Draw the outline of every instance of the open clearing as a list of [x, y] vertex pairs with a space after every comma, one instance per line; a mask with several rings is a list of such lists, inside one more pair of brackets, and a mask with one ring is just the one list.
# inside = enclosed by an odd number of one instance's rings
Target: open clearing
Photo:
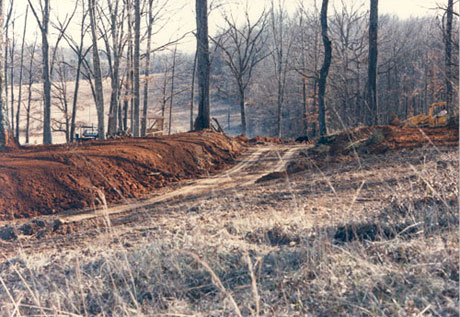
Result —
[[0, 266], [0, 308], [3, 315], [178, 315], [321, 315], [404, 316], [421, 314], [442, 315], [458, 315], [459, 264], [458, 259], [458, 131], [438, 130], [406, 130], [395, 127], [340, 135], [316, 145], [275, 144], [254, 140], [231, 168], [213, 176], [171, 183], [157, 192], [156, 196], [96, 211], [63, 212], [31, 219], [11, 220], [1, 231], [0, 249], [4, 258]]

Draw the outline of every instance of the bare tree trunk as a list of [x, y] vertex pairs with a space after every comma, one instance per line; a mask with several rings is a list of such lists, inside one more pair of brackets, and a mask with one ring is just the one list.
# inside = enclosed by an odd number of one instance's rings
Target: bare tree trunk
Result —
[[[309, 113], [307, 97], [307, 78], [305, 75], [307, 71], [306, 62], [306, 55], [305, 34], [301, 31], [300, 37], [301, 43], [301, 69], [302, 75], [301, 73], [302, 89], [302, 102], [304, 114], [304, 130], [305, 136], [308, 136], [308, 131], [309, 127], [308, 116]], [[299, 25], [302, 29], [304, 26], [304, 15], [300, 13], [299, 21]], [[314, 97], [316, 94], [316, 84], [314, 87]], [[314, 111], [314, 105], [311, 110]], [[314, 47], [316, 48], [316, 44]]]
[[[118, 19], [119, 11], [118, 12], [119, 4], [118, 0], [113, 4], [110, 0], [108, 2], [110, 21], [110, 31], [112, 39], [112, 47], [110, 47], [108, 36], [108, 34], [104, 34], [103, 37], [106, 44], [107, 55], [109, 60], [111, 83], [111, 91], [108, 124], [108, 135], [114, 135], [117, 131], [117, 124], [119, 111], [118, 110], [119, 105], [120, 87], [120, 63], [122, 46], [119, 39], [119, 23]], [[113, 54], [113, 63], [112, 60], [112, 56], [109, 54]], [[123, 27], [120, 31], [123, 32]]]
[[167, 87], [167, 75], [168, 69], [167, 71], [168, 65], [166, 64], [165, 66], [162, 90], [162, 101], [161, 112], [161, 116], [164, 117], [165, 115], [165, 111], [167, 99], [166, 93]]
[[207, 0], [196, 0], [196, 11], [197, 33], [197, 55], [198, 77], [199, 96], [198, 113], [195, 123], [195, 130], [201, 130], [210, 128], [210, 116], [209, 93], [209, 75], [210, 71], [208, 41], [208, 23], [207, 4]]
[[194, 113], [193, 115], [194, 109], [194, 97], [195, 77], [196, 72], [197, 56], [197, 51], [195, 51], [193, 67], [192, 74], [191, 90], [190, 109], [190, 131], [193, 131], [193, 125]]
[[[9, 43], [8, 45], [9, 37], [9, 29], [10, 21], [13, 10], [13, 2], [14, 1], [10, 0], [9, 9], [7, 14], [6, 21], [4, 24], [5, 30], [6, 28], [5, 43], [4, 48], [5, 52], [3, 69], [4, 69], [4, 79], [3, 77], [4, 85], [4, 89], [5, 109], [6, 109], [5, 116], [9, 117], [8, 116], [9, 109], [8, 82], [8, 58], [9, 54], [8, 49]], [[8, 133], [12, 132], [11, 131], [11, 124], [12, 124], [8, 119], [9, 127]]]
[[281, 138], [282, 132], [282, 111], [284, 95], [284, 82], [283, 77], [284, 55], [284, 43], [283, 39], [284, 35], [283, 22], [283, 11], [280, 3], [278, 22], [280, 24], [276, 25], [277, 23], [274, 10], [274, 4], [272, 1], [272, 8], [271, 8], [273, 40], [275, 47], [275, 52], [272, 54], [275, 54], [275, 68], [277, 83], [277, 137]]
[[245, 90], [241, 88], [239, 90], [239, 98], [240, 110], [242, 129], [242, 134], [246, 134], [247, 130], [246, 116], [245, 105]]
[[152, 32], [153, 18], [154, 20], [152, 9], [153, 11], [153, 0], [148, 0], [148, 15], [147, 38], [147, 49], [145, 63], [145, 74], [144, 89], [143, 110], [143, 114], [141, 124], [141, 135], [144, 136], [146, 135], [148, 108], [149, 85], [150, 67], [151, 48]]
[[29, 144], [30, 140], [29, 141], [30, 122], [31, 103], [32, 93], [32, 81], [30, 81], [28, 85], [28, 101], [26, 111], [26, 119], [25, 138], [25, 143], [28, 144]]
[[70, 126], [70, 141], [73, 142], [75, 137], [75, 131], [77, 107], [78, 95], [79, 90], [80, 80], [82, 61], [82, 57], [80, 55], [78, 58], [77, 71], [76, 75], [74, 92], [73, 99], [72, 110], [72, 114]]
[[23, 35], [22, 39], [21, 48], [20, 68], [19, 81], [18, 103], [17, 107], [16, 118], [16, 138], [19, 143], [20, 131], [20, 114], [22, 98], [22, 88], [23, 74], [24, 58], [25, 36], [26, 36], [27, 24], [28, 11], [29, 7], [27, 5], [25, 16]]
[[129, 80], [130, 84], [129, 89], [129, 98], [130, 104], [129, 102], [130, 108], [130, 128], [132, 133], [134, 129], [134, 72], [133, 59], [134, 55], [133, 54], [134, 52], [132, 42], [131, 45], [129, 49], [129, 58], [128, 60], [130, 72], [129, 70]]
[[104, 116], [104, 108], [103, 91], [102, 76], [100, 62], [98, 46], [98, 38], [96, 32], [95, 2], [97, 0], [88, 0], [89, 2], [90, 27], [91, 31], [92, 39], [93, 65], [94, 70], [95, 92], [95, 97], [97, 113], [98, 121], [98, 138], [104, 141], [105, 137]]
[[30, 117], [32, 98], [33, 73], [34, 74], [32, 69], [35, 56], [36, 44], [36, 39], [31, 49], [29, 67], [28, 72], [29, 70], [28, 83], [28, 98], [26, 110], [26, 124], [25, 135], [26, 139], [24, 143], [29, 144]]
[[[15, 115], [14, 106], [15, 102], [14, 87], [14, 62], [15, 58], [14, 54], [15, 54], [16, 39], [14, 38], [11, 41], [10, 52], [9, 57], [10, 55], [10, 82], [9, 80], [10, 86], [10, 94], [11, 98], [10, 103], [10, 107], [11, 119], [10, 124], [11, 130], [14, 136], [15, 130]], [[14, 37], [15, 29], [15, 23], [13, 19], [12, 25], [13, 33], [13, 37]]]
[[121, 94], [123, 85], [123, 80], [124, 79], [120, 78], [120, 84], [119, 84], [117, 100], [118, 100], [117, 109], [117, 114], [116, 112], [117, 120], [117, 133], [121, 132], [123, 129], [123, 111]]
[[446, 15], [447, 19], [446, 24], [445, 47], [445, 56], [446, 78], [446, 100], [448, 112], [449, 119], [453, 119], [455, 117], [455, 113], [456, 105], [453, 104], [452, 87], [452, 41], [452, 33], [453, 11], [453, 0], [448, 0], [448, 3]]
[[117, 131], [119, 132], [124, 130], [123, 121], [123, 110], [121, 97], [122, 87], [123, 85], [120, 81], [120, 86], [118, 92], [118, 113], [117, 112], [118, 120], [118, 129]]
[[377, 46], [378, 32], [378, 0], [370, 0], [370, 11], [369, 34], [369, 46], [368, 69], [367, 101], [368, 103], [368, 116], [367, 125], [374, 125], [378, 124], [378, 118], [377, 97], [376, 92], [377, 70], [377, 66], [378, 50]]
[[306, 136], [308, 135], [308, 115], [307, 96], [307, 89], [306, 78], [302, 77], [301, 76], [302, 86], [302, 104], [304, 115], [303, 113], [305, 137]]
[[7, 111], [6, 106], [5, 94], [4, 75], [4, 64], [3, 66], [4, 60], [3, 55], [5, 51], [5, 44], [4, 23], [5, 25], [4, 16], [4, 0], [0, 0], [0, 43], [1, 47], [0, 48], [0, 148], [1, 148], [8, 144], [8, 133], [9, 127]]
[[44, 103], [43, 141], [44, 144], [52, 144], [51, 125], [51, 86], [49, 68], [49, 52], [48, 35], [49, 13], [49, 0], [45, 0], [45, 9], [43, 13], [43, 24], [42, 39], [43, 69], [44, 91]]
[[[313, 100], [312, 107], [313, 111], [311, 112], [315, 111], [318, 105], [319, 101], [318, 102], [319, 79], [314, 79], [313, 88]], [[318, 127], [318, 123], [320, 122], [314, 121], [312, 123], [312, 136], [315, 137], [317, 136], [319, 128]]]
[[43, 130], [43, 144], [52, 144], [51, 123], [51, 85], [50, 78], [49, 55], [49, 46], [48, 37], [49, 25], [50, 5], [49, 0], [44, 0], [44, 5], [41, 7], [42, 11], [42, 17], [41, 22], [39, 17], [30, 0], [28, 0], [29, 6], [30, 6], [39, 26], [41, 32], [42, 38], [42, 60], [43, 66], [42, 73], [44, 92], [44, 107]]
[[173, 56], [172, 74], [171, 83], [170, 100], [169, 115], [169, 122], [168, 135], [171, 135], [172, 116], [173, 98], [174, 94], [174, 88], [175, 74], [176, 60], [177, 46], [176, 44]]
[[150, 64], [150, 42], [148, 45], [148, 53], [146, 54], [145, 69], [144, 91], [143, 106], [141, 125], [141, 136], [145, 136], [146, 134], [147, 124], [148, 108], [149, 86]]
[[[275, 6], [273, 0], [272, 0], [271, 17], [271, 23], [273, 39], [274, 51], [273, 53], [276, 78], [277, 82], [277, 135], [280, 139], [282, 136], [282, 115], [284, 104], [288, 66], [293, 39], [286, 33], [284, 25], [286, 21], [285, 22], [286, 11], [283, 3], [279, 2], [277, 12], [275, 12]], [[287, 38], [287, 43], [285, 39], [285, 38]]]
[[118, 100], [120, 83], [119, 82], [119, 71], [120, 57], [114, 51], [114, 63], [112, 76], [111, 81], [111, 88], [110, 107], [108, 125], [108, 135], [114, 135], [117, 129], [118, 113]]
[[[129, 99], [130, 89], [127, 82], [125, 88], [125, 92], [123, 106], [123, 130], [126, 131], [128, 130], [128, 117]], [[129, 77], [128, 73], [126, 76]], [[129, 62], [128, 63], [129, 65]]]
[[[278, 82], [277, 92], [278, 90], [277, 97], [277, 137], [280, 138], [282, 137], [282, 121], [283, 101], [284, 97], [282, 91], [282, 84], [280, 80]], [[278, 72], [282, 72], [281, 64], [279, 64], [278, 67]]]
[[133, 134], [135, 137], [139, 137], [139, 119], [140, 111], [139, 113], [140, 99], [140, 14], [140, 0], [134, 0], [135, 19], [134, 34], [135, 34], [134, 57], [134, 121]]
[[129, 87], [129, 104], [130, 112], [129, 110], [130, 118], [129, 117], [131, 131], [133, 134], [134, 128], [134, 97], [133, 99], [134, 93], [134, 65], [133, 67], [134, 59], [134, 53], [133, 34], [132, 13], [131, 0], [125, 0], [125, 4], [127, 7], [127, 21], [128, 29], [127, 40], [128, 44], [127, 59], [127, 71], [128, 69], [127, 75]]
[[327, 80], [329, 69], [331, 62], [332, 50], [332, 46], [327, 33], [328, 31], [327, 18], [328, 0], [323, 0], [321, 10], [321, 23], [322, 35], [325, 53], [324, 58], [323, 64], [320, 70], [319, 88], [318, 92], [319, 106], [319, 130], [321, 137], [327, 134], [326, 118], [325, 99], [325, 92]]

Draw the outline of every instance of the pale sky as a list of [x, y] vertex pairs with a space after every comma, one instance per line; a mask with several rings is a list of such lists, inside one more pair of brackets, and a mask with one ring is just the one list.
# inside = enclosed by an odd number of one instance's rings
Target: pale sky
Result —
[[[163, 31], [154, 39], [158, 46], [166, 42], [170, 39], [195, 29], [195, 0], [171, 0], [170, 12], [174, 14]], [[433, 8], [437, 7], [437, 3], [444, 3], [448, 0], [379, 0], [379, 14], [393, 14], [398, 16], [403, 19], [413, 17], [436, 14]], [[210, 13], [209, 22], [210, 34], [214, 34], [217, 29], [216, 25], [222, 24], [222, 18], [221, 17], [223, 12], [231, 12], [236, 16], [243, 10], [245, 1], [241, 0], [216, 0], [225, 4]], [[62, 18], [68, 12], [73, 9], [74, 1], [70, 0], [51, 0], [52, 19], [58, 16]], [[16, 15], [21, 17], [17, 19], [15, 28], [16, 38], [22, 31], [24, 21], [23, 17], [28, 0], [13, 0]], [[248, 0], [251, 16], [257, 16], [264, 7], [268, 8], [271, 2], [270, 0]], [[333, 7], [340, 11], [341, 3], [349, 4], [353, 3], [357, 4], [362, 4], [365, 11], [369, 6], [369, 0], [331, 0], [330, 5], [329, 12], [333, 12]], [[35, 19], [29, 10], [28, 27], [28, 41], [34, 39], [34, 32], [37, 28]], [[188, 52], [193, 52], [195, 48], [195, 41], [193, 37], [189, 36], [182, 41], [181, 49]], [[294, 12], [298, 4], [301, 0], [285, 0], [286, 7], [289, 12]], [[313, 6], [314, 0], [303, 0], [304, 7]], [[316, 0], [318, 7], [321, 5], [321, 0]], [[37, 6], [40, 0], [32, 0]], [[209, 4], [213, 0], [208, 0]], [[75, 23], [79, 20], [75, 18]]]

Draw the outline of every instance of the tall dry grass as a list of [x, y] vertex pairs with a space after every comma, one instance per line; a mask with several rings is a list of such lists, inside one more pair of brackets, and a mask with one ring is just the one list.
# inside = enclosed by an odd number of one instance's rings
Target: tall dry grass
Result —
[[359, 164], [339, 164], [322, 171], [306, 171], [290, 177], [211, 196], [204, 200], [179, 202], [157, 207], [169, 211], [169, 215], [154, 217], [147, 210], [143, 222], [121, 229], [111, 228], [108, 221], [91, 243], [60, 251], [56, 250], [31, 256], [25, 252], [0, 264], [0, 313], [4, 316], [212, 316], [293, 316], [298, 315], [321, 316], [451, 316], [458, 315], [459, 262], [458, 227], [458, 157], [455, 150], [423, 149], [377, 157], [362, 157]]

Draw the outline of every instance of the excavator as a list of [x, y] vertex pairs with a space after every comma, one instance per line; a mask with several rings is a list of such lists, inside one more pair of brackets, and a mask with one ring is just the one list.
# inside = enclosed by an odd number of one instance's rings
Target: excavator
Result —
[[438, 102], [432, 104], [429, 109], [428, 115], [424, 114], [420, 114], [416, 116], [411, 117], [406, 120], [402, 122], [403, 125], [409, 127], [437, 127], [446, 126], [448, 122], [448, 117], [447, 106], [446, 102]]

